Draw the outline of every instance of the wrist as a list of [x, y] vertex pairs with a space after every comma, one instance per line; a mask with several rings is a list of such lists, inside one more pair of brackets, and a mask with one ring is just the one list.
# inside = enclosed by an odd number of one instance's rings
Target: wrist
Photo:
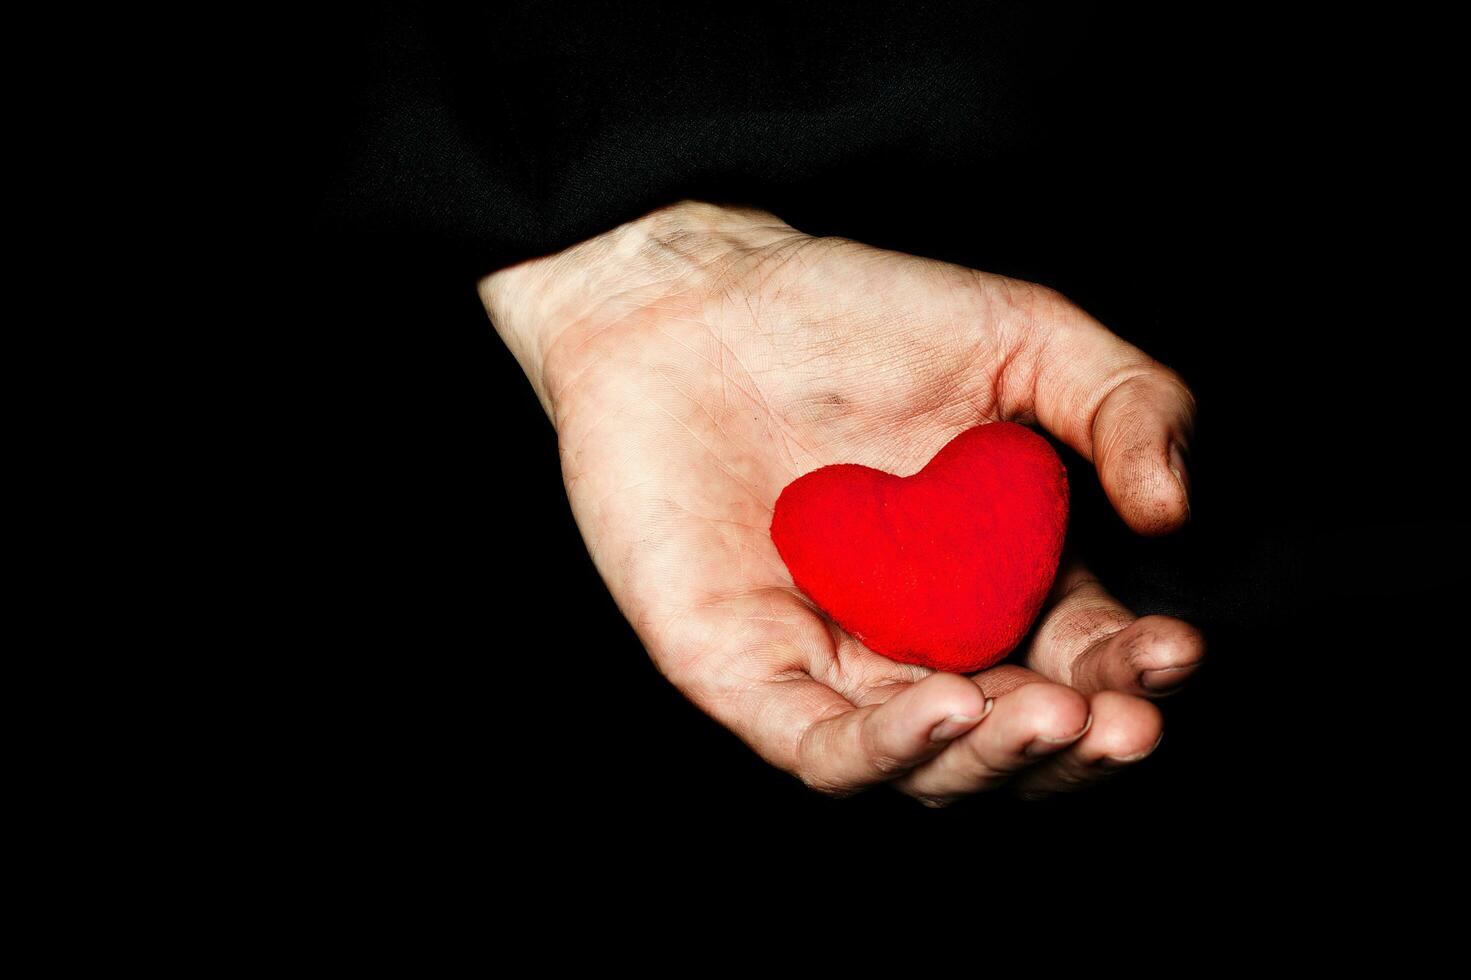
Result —
[[610, 307], [645, 306], [682, 287], [695, 275], [719, 275], [722, 259], [798, 233], [775, 216], [759, 209], [684, 199], [659, 208], [555, 254], [524, 260], [483, 277], [476, 285], [485, 310], [497, 332], [525, 372], [549, 416], [553, 413], [545, 376], [553, 349], [569, 329], [599, 314], [617, 315]]

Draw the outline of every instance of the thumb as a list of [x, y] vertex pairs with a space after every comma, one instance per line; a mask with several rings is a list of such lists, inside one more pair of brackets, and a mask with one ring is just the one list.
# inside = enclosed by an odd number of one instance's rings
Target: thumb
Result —
[[1135, 532], [1154, 536], [1176, 530], [1189, 519], [1189, 446], [1194, 427], [1196, 404], [1191, 390], [1177, 373], [1121, 339], [1062, 296], [1043, 289], [1031, 323], [1036, 354], [1032, 409], [1039, 423], [1095, 464], [1102, 485], [1115, 510]]

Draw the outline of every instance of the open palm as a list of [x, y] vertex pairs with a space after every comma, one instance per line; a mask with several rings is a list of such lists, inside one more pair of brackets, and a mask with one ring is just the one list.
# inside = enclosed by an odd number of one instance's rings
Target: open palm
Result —
[[808, 237], [764, 212], [684, 201], [561, 253], [488, 276], [481, 289], [492, 319], [527, 370], [556, 426], [569, 501], [596, 566], [661, 671], [691, 699], [772, 762], [826, 793], [847, 793], [883, 781], [932, 804], [1005, 784], [1029, 796], [1077, 786], [1147, 755], [1161, 737], [1161, 717], [1146, 697], [1172, 689], [1201, 660], [1202, 642], [1190, 625], [1164, 617], [1134, 618], [1077, 565], [1067, 566], [1019, 660], [966, 677], [901, 664], [868, 650], [797, 591], [769, 536], [773, 504], [786, 484], [821, 465], [852, 462], [908, 476], [963, 429], [1001, 419], [1039, 424], [1095, 463], [1104, 487], [1123, 519], [1141, 533], [1164, 533], [1184, 523], [1188, 508], [1181, 449], [1189, 436], [1194, 400], [1178, 376], [1111, 334], [1061, 296], [1043, 287], [841, 239]]

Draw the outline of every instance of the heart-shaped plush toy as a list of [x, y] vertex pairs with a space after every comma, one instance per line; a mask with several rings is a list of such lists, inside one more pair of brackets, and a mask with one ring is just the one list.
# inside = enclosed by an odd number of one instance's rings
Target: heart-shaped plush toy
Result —
[[1004, 422], [977, 426], [954, 437], [916, 474], [903, 478], [856, 464], [828, 465], [789, 483], [776, 501], [771, 536], [796, 585], [839, 624], [874, 651], [901, 662], [961, 673], [977, 671], [998, 662], [1023, 638], [1037, 614], [1056, 574], [1067, 523], [1068, 487], [1064, 465], [1048, 442], [1025, 426]]

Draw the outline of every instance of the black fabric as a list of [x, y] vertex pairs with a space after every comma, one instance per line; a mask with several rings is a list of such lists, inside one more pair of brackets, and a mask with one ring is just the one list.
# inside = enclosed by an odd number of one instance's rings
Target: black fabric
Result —
[[[1194, 863], [1291, 851], [1302, 874], [1344, 870], [1317, 830], [1342, 816], [1394, 811], [1406, 775], [1393, 760], [1436, 716], [1391, 727], [1384, 714], [1464, 646], [1448, 645], [1448, 564], [1465, 548], [1465, 509], [1449, 427], [1463, 383], [1444, 325], [1458, 315], [1440, 283], [1457, 281], [1450, 257], [1416, 232], [1409, 218], [1443, 211], [1445, 175], [1413, 134], [1438, 131], [1435, 99], [1355, 52], [1411, 49], [1386, 26], [1231, 5], [1069, 6], [953, 3], [751, 5], [515, 3], [452, 14], [388, 5], [311, 24], [299, 46], [311, 67], [295, 136], [307, 230], [297, 243], [311, 288], [299, 308], [300, 332], [322, 342], [310, 455], [325, 489], [301, 493], [307, 554], [294, 569], [318, 585], [340, 633], [317, 684], [347, 696], [359, 741], [340, 757], [332, 793], [414, 811], [469, 835], [488, 813], [540, 841], [565, 816], [572, 858], [605, 861], [623, 844], [603, 819], [612, 811], [696, 848], [719, 828], [763, 829], [817, 846], [862, 827], [870, 856], [897, 841], [971, 846], [977, 837], [1061, 841], [1082, 861], [1143, 853], [1151, 869], [1219, 826], [1230, 832], [1189, 853]], [[1212, 643], [1210, 666], [1166, 707], [1167, 737], [1157, 757], [1112, 785], [1038, 809], [985, 798], [936, 816], [891, 793], [838, 802], [812, 796], [694, 709], [655, 672], [588, 560], [561, 490], [555, 437], [514, 362], [486, 324], [473, 278], [520, 258], [553, 251], [685, 195], [758, 204], [811, 233], [834, 233], [1051, 284], [1187, 378], [1200, 396], [1193, 527], [1170, 541], [1128, 535], [1076, 459], [1076, 543], [1113, 591], [1142, 612], [1169, 612], [1199, 623]]]
[[357, 68], [367, 76], [342, 165], [326, 205], [328, 221], [485, 272], [520, 257], [555, 251], [680, 196], [771, 202], [811, 195], [836, 179], [852, 187], [893, 181], [903, 171], [953, 170], [996, 160], [1035, 134], [1037, 115], [1024, 111], [1039, 78], [1054, 70], [1077, 33], [1083, 9], [1067, 4], [929, 2], [911, 4], [763, 3], [711, 7], [672, 2], [614, 5], [521, 2], [446, 10], [393, 6], [372, 10]]

